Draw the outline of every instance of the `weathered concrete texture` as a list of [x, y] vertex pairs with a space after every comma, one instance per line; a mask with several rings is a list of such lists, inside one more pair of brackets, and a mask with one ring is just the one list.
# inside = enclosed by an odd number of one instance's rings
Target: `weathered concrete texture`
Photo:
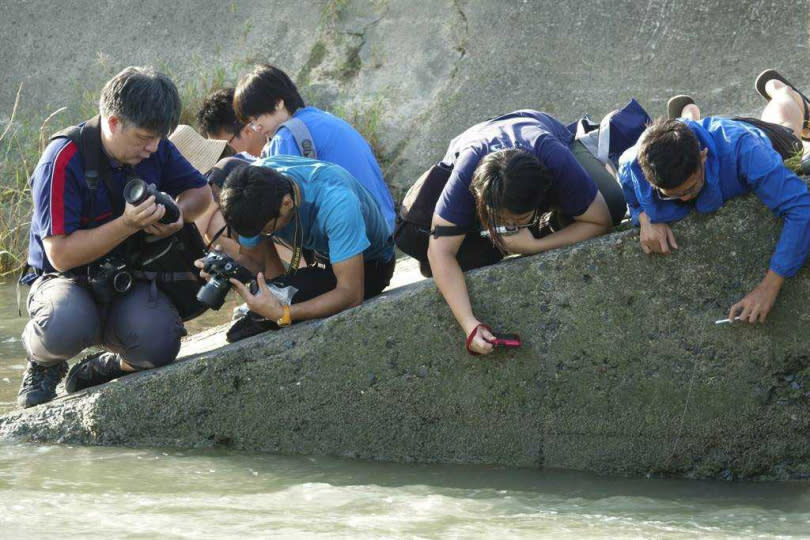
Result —
[[523, 348], [477, 359], [464, 354], [462, 335], [431, 280], [414, 284], [331, 318], [256, 337], [221, 349], [222, 335], [214, 330], [186, 344], [184, 361], [152, 373], [136, 375], [45, 406], [0, 417], [0, 436], [101, 445], [197, 446], [217, 445], [284, 453], [323, 454], [396, 461], [490, 463], [524, 467], [555, 467], [632, 475], [653, 474], [732, 478], [804, 478], [810, 475], [810, 316], [810, 275], [806, 269], [787, 283], [766, 326], [712, 324], [761, 279], [781, 225], [755, 197], [733, 202], [713, 217], [693, 216], [674, 227], [681, 248], [669, 258], [644, 256], [635, 231], [626, 231], [534, 257], [515, 259], [467, 274], [476, 313], [498, 329], [520, 332]]
[[778, 67], [799, 87], [809, 87], [810, 78], [797, 60], [807, 56], [810, 0], [690, 0], [678, 2], [667, 0], [593, 0], [586, 2], [549, 0], [461, 1], [326, 0], [297, 3], [264, 0], [221, 2], [134, 0], [125, 4], [79, 0], [57, 8], [45, 0], [9, 0], [0, 21], [0, 72], [0, 115], [9, 115], [19, 81], [24, 81], [23, 108], [51, 111], [63, 105], [74, 106], [80, 89], [96, 94], [103, 81], [126, 64], [151, 64], [166, 68], [181, 85], [200, 84], [220, 70], [232, 81], [253, 62], [270, 61], [283, 67], [296, 78], [310, 102], [336, 111], [356, 122], [375, 143], [386, 169], [386, 177], [397, 195], [442, 155], [450, 139], [471, 124], [516, 108], [541, 108], [568, 122], [588, 111], [598, 117], [635, 95], [653, 114], [662, 114], [667, 97], [688, 91], [711, 113], [754, 113], [765, 103], [752, 91], [753, 79], [763, 68]]

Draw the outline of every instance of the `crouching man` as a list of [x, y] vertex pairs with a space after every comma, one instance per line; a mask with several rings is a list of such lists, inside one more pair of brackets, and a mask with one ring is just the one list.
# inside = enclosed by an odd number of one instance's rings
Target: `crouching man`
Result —
[[[228, 330], [227, 339], [232, 342], [265, 330], [286, 326], [296, 321], [325, 317], [360, 304], [363, 300], [378, 295], [389, 283], [394, 271], [395, 261], [392, 233], [374, 197], [341, 166], [295, 156], [274, 156], [235, 169], [228, 175], [220, 195], [220, 204], [225, 221], [238, 236], [241, 260], [257, 260], [256, 252], [266, 253], [257, 278], [259, 286], [255, 294], [239, 281], [231, 280], [251, 311]], [[291, 286], [297, 289], [289, 305], [280, 301], [269, 292], [265, 280], [280, 287]], [[289, 270], [285, 271], [275, 247], [276, 241], [286, 246], [293, 252]], [[315, 254], [309, 262], [301, 258], [306, 249]]]
[[[120, 274], [120, 261], [129, 259], [136, 242], [149, 235], [152, 239], [171, 236], [205, 210], [211, 201], [211, 192], [204, 179], [165, 137], [177, 126], [182, 107], [175, 84], [165, 76], [149, 68], [128, 67], [105, 84], [99, 102], [99, 115], [62, 136], [55, 136], [45, 150], [31, 178], [33, 206], [28, 262], [33, 271], [28, 277], [33, 281], [27, 303], [30, 317], [22, 336], [28, 362], [18, 397], [19, 406], [28, 407], [52, 400], [56, 387], [68, 370], [67, 360], [91, 346], [101, 346], [105, 352], [91, 356], [73, 366], [65, 386], [69, 392], [108, 381], [129, 372], [153, 368], [173, 362], [179, 351], [181, 337], [186, 334], [176, 308], [153, 282], [134, 280]], [[150, 196], [135, 206], [125, 201], [123, 191], [128, 180], [137, 177], [174, 198], [180, 214], [174, 222], [161, 222], [168, 209]]]

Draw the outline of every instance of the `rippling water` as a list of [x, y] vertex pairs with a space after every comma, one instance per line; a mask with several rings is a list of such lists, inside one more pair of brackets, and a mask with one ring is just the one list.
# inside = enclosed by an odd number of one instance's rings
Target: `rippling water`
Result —
[[[243, 536], [441, 537], [715, 537], [810, 536], [810, 483], [768, 484], [603, 478], [592, 475], [558, 471], [511, 470], [488, 467], [379, 464], [324, 458], [288, 457], [211, 450], [203, 451], [68, 447], [0, 442], [0, 538], [60, 537], [218, 538]], [[0, 413], [13, 407], [24, 363], [19, 334], [26, 320], [17, 318], [13, 287], [3, 287], [0, 296]]]

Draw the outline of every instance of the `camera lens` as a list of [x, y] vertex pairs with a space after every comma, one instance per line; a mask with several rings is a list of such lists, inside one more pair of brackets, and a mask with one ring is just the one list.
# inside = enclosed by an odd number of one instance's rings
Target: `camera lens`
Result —
[[113, 278], [112, 282], [114, 290], [119, 293], [123, 293], [127, 292], [131, 288], [133, 281], [132, 277], [130, 273], [125, 271], [116, 273]]
[[200, 288], [197, 295], [197, 300], [215, 310], [217, 310], [222, 307], [226, 296], [231, 287], [230, 282], [222, 279], [218, 276], [214, 276], [207, 284]]
[[132, 205], [137, 205], [144, 201], [148, 197], [147, 184], [141, 179], [134, 178], [125, 185], [123, 193], [125, 200]]

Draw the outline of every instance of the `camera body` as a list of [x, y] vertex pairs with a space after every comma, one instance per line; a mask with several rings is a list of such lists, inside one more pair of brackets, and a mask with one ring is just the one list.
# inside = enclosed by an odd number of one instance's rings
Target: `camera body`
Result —
[[88, 281], [93, 295], [98, 302], [104, 304], [110, 303], [115, 295], [124, 294], [131, 289], [133, 282], [133, 275], [128, 271], [126, 261], [120, 257], [112, 256], [105, 256], [89, 266], [88, 271]]
[[254, 280], [252, 274], [226, 254], [218, 251], [211, 251], [203, 258], [203, 271], [211, 276], [209, 281], [198, 291], [197, 300], [214, 310], [218, 310], [223, 304], [226, 296], [232, 285], [228, 279], [233, 278], [243, 283], [248, 283]]
[[150, 196], [154, 196], [156, 203], [164, 206], [166, 210], [164, 215], [159, 221], [160, 223], [167, 224], [175, 223], [180, 217], [180, 210], [173, 199], [165, 193], [158, 190], [155, 185], [146, 183], [145, 181], [139, 178], [133, 178], [127, 182], [124, 188], [123, 193], [125, 199], [129, 204], [134, 205], [140, 204]]

